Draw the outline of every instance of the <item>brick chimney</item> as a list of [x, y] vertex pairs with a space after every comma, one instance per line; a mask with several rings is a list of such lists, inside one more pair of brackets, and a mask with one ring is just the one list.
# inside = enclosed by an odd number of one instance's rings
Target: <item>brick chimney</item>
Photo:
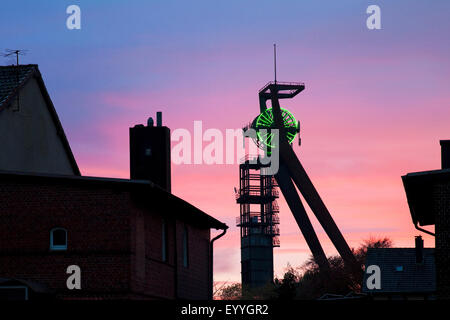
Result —
[[423, 263], [423, 260], [424, 242], [421, 236], [416, 236], [415, 239], [415, 247], [416, 259], [416, 263], [419, 264]]
[[147, 126], [140, 124], [130, 128], [129, 137], [130, 135], [130, 178], [136, 180], [148, 180], [171, 192], [171, 163], [170, 140], [170, 129], [162, 125], [162, 113], [157, 111], [157, 125], [154, 126], [153, 118], [149, 118], [147, 122]]
[[441, 150], [441, 161], [442, 169], [449, 169], [450, 167], [450, 140], [440, 140]]

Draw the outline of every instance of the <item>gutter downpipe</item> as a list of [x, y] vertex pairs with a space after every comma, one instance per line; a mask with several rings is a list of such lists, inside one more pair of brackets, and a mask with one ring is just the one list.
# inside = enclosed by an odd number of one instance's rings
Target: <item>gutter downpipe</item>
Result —
[[418, 224], [418, 222], [417, 222], [414, 224], [416, 229], [423, 232], [435, 237], [435, 233], [433, 233], [424, 229], [419, 227]]
[[225, 235], [228, 228], [229, 227], [225, 225], [222, 233], [215, 237], [210, 241], [210, 247], [209, 276], [209, 287], [210, 285], [209, 292], [209, 300], [213, 300], [213, 246], [214, 242]]

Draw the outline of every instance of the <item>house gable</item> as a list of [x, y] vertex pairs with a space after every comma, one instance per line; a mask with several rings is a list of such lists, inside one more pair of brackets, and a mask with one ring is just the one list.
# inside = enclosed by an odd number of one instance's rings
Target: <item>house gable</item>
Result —
[[74, 175], [81, 175], [55, 110], [38, 69], [35, 65], [22, 66], [19, 75], [15, 66], [0, 67], [0, 170], [26, 172]]

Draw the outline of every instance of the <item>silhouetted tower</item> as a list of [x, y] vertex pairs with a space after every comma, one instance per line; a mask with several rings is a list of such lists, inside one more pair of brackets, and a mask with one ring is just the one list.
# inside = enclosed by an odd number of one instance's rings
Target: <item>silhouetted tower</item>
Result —
[[140, 124], [130, 128], [130, 175], [131, 179], [140, 180], [148, 180], [171, 192], [171, 165], [170, 142], [170, 129], [162, 125], [162, 113], [157, 111], [157, 123], [155, 127], [152, 117], [147, 120], [147, 126]]
[[[247, 136], [252, 137], [257, 146], [263, 150], [263, 154], [267, 156], [279, 154], [274, 163], [277, 169], [271, 178], [271, 187], [275, 180], [289, 207], [310, 249], [314, 259], [323, 274], [330, 275], [330, 265], [300, 197], [298, 192], [300, 192], [342, 258], [347, 269], [358, 273], [362, 271], [360, 265], [346, 241], [297, 156], [292, 146], [293, 141], [300, 131], [300, 124], [290, 112], [280, 106], [280, 99], [292, 99], [305, 89], [304, 83], [286, 82], [279, 82], [276, 78], [276, 55], [274, 61], [275, 81], [268, 82], [259, 92], [260, 113], [248, 126], [244, 128], [244, 132], [252, 129]], [[269, 253], [267, 240], [262, 236], [253, 240], [254, 233], [266, 234], [257, 230], [264, 230], [264, 206], [260, 205], [262, 210], [254, 215], [261, 216], [261, 224], [257, 219], [252, 217], [251, 203], [266, 204], [270, 202], [264, 192], [265, 188], [261, 187], [259, 193], [247, 182], [258, 179], [246, 170], [245, 163], [241, 165], [241, 184], [237, 200], [241, 205], [241, 215], [239, 224], [241, 228], [242, 281], [243, 285], [263, 284], [250, 278], [254, 276], [258, 279], [263, 274], [267, 275], [268, 271], [259, 273], [259, 270], [266, 268], [273, 274], [273, 264], [265, 264], [273, 251]], [[251, 219], [255, 219], [257, 228], [252, 231], [253, 223]], [[253, 244], [258, 244], [261, 250], [253, 250]], [[272, 159], [262, 159], [267, 161], [260, 161], [267, 164]], [[275, 224], [271, 222], [272, 227], [276, 230]], [[274, 54], [277, 48], [274, 44]], [[245, 220], [248, 215], [250, 220]], [[260, 170], [265, 169], [261, 165]]]
[[261, 174], [266, 166], [260, 162], [258, 156], [248, 156], [248, 154], [240, 165], [240, 186], [236, 193], [236, 200], [240, 205], [240, 215], [237, 219], [237, 224], [240, 228], [241, 244], [241, 274], [243, 287], [247, 287], [254, 288], [263, 286], [273, 281], [273, 247], [279, 247], [279, 216], [278, 218], [279, 209], [276, 200], [278, 196], [277, 186], [273, 176]]

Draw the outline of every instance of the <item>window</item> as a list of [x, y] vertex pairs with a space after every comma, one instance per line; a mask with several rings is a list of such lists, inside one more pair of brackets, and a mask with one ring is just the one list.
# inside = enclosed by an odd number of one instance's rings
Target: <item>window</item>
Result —
[[168, 258], [168, 228], [167, 223], [165, 219], [163, 219], [162, 224], [162, 261], [167, 262]]
[[189, 261], [188, 242], [188, 230], [186, 225], [184, 226], [183, 237], [183, 265], [184, 267], [188, 267], [189, 265]]
[[24, 286], [1, 286], [0, 289], [0, 300], [3, 301], [7, 300], [12, 301], [23, 301], [28, 300], [28, 287]]
[[403, 267], [404, 266], [396, 266], [396, 271], [398, 272], [402, 272], [404, 270]]
[[55, 228], [50, 231], [50, 250], [55, 250], [53, 251], [62, 250], [67, 250], [67, 233], [66, 229], [62, 228]]

